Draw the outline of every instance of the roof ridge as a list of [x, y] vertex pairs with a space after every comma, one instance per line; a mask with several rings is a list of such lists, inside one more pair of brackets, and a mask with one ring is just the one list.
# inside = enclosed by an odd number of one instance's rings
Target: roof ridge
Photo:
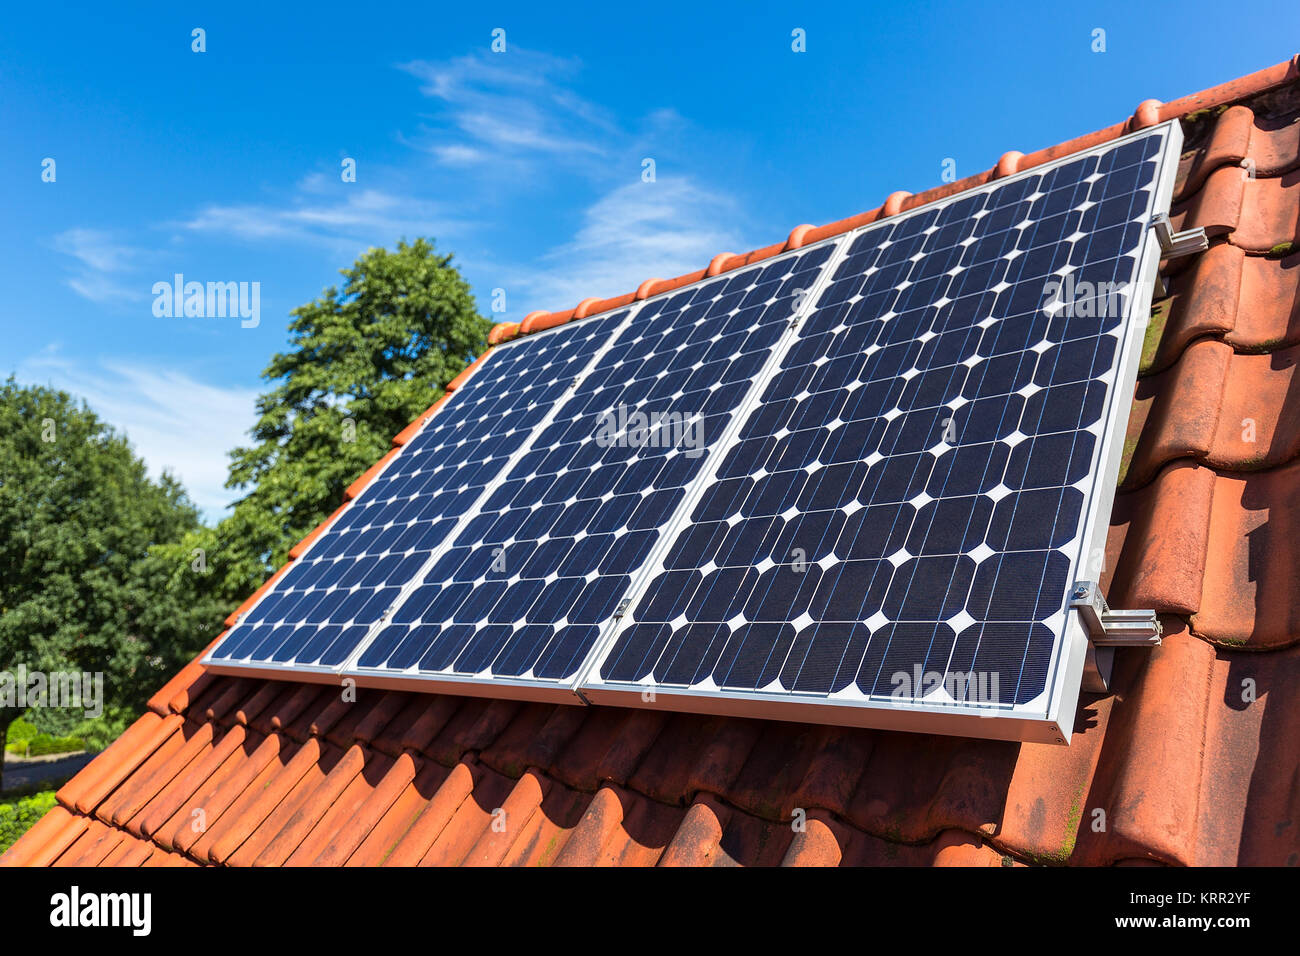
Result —
[[820, 241], [1018, 173], [1189, 113], [1223, 106], [1266, 91], [1300, 76], [1300, 53], [1286, 61], [1165, 104], [1155, 98], [1142, 101], [1125, 121], [1029, 154], [1013, 150], [1003, 153], [994, 168], [914, 194], [902, 190], [891, 193], [882, 206], [819, 227], [804, 223], [792, 229], [786, 240], [742, 254], [723, 252], [713, 257], [707, 267], [669, 279], [650, 278], [642, 282], [634, 292], [603, 299], [586, 297], [575, 308], [559, 312], [539, 310], [528, 313], [521, 322], [497, 323], [489, 333], [489, 345], [496, 345], [512, 339], [633, 304], [638, 301]]

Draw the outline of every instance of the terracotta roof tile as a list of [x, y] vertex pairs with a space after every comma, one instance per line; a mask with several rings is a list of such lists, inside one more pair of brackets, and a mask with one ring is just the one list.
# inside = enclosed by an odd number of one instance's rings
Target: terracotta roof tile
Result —
[[1240, 168], [1225, 166], [1216, 169], [1209, 174], [1201, 188], [1180, 203], [1176, 203], [1171, 210], [1170, 218], [1176, 229], [1203, 228], [1211, 238], [1223, 236], [1236, 230], [1241, 220], [1246, 184], [1244, 171]]
[[1135, 493], [1118, 495], [1113, 512], [1107, 566], [1114, 569], [1113, 577], [1107, 575], [1109, 599], [1118, 607], [1149, 607], [1165, 613], [1193, 614], [1200, 605], [1216, 473], [1191, 461], [1177, 461], [1164, 468], [1150, 484]]
[[1243, 181], [1243, 192], [1239, 224], [1232, 238], [1233, 243], [1248, 251], [1268, 252], [1278, 245], [1293, 242], [1300, 237], [1300, 195], [1294, 187], [1300, 182], [1300, 171], [1293, 171], [1278, 177], [1262, 177]]
[[1254, 256], [1243, 256], [1239, 304], [1231, 334], [1226, 339], [1239, 350], [1263, 351], [1279, 346], [1293, 345], [1300, 341], [1300, 250], [1280, 260]]
[[501, 866], [547, 866], [555, 864], [561, 852], [575, 832], [591, 801], [591, 795], [551, 782], [542, 800], [521, 828], [508, 850], [498, 861]]
[[289, 864], [344, 865], [406, 789], [414, 782], [416, 774], [416, 759], [405, 753], [394, 759], [381, 754], [370, 760], [313, 830], [309, 838], [301, 844], [290, 859]]
[[73, 813], [61, 805], [57, 805], [47, 813], [16, 843], [0, 859], [5, 866], [47, 866], [52, 864], [77, 841], [90, 825], [91, 821], [88, 817]]
[[148, 761], [115, 791], [95, 812], [100, 819], [115, 826], [126, 828], [140, 810], [168, 788], [178, 776], [183, 776], [192, 764], [201, 763], [204, 757], [212, 751], [212, 742], [217, 729], [212, 723], [182, 724], [155, 752]]
[[[5, 865], [379, 864], [743, 865], [1300, 864], [1299, 711], [1288, 703], [1300, 679], [1300, 498], [1300, 403], [1295, 369], [1300, 350], [1300, 251], [1274, 248], [1300, 236], [1300, 90], [1295, 60], [1167, 105], [1146, 100], [1126, 122], [1034, 154], [1006, 153], [995, 169], [825, 226], [796, 228], [784, 242], [710, 263], [717, 273], [1114, 138], [1131, 129], [1187, 113], [1175, 219], [1215, 233], [1211, 248], [1194, 259], [1169, 263], [1169, 295], [1153, 309], [1127, 440], [1123, 481], [1112, 516], [1103, 581], [1113, 606], [1156, 608], [1167, 630], [1157, 650], [1120, 649], [1111, 693], [1083, 699], [1069, 748], [678, 714], [363, 690], [352, 703], [335, 687], [212, 676], [191, 663], [149, 700], [149, 711], [58, 793], [58, 805], [1, 859]], [[643, 283], [635, 293], [527, 317], [526, 333], [624, 305], [704, 276], [703, 268], [689, 275]], [[436, 403], [393, 440], [399, 449], [435, 414]], [[521, 334], [515, 324], [494, 328], [493, 343]]]
[[[350, 853], [346, 846], [357, 835], [352, 828], [336, 834], [337, 849], [331, 847], [322, 853], [317, 862], [323, 865], [375, 866], [385, 863], [393, 850], [422, 815], [437, 792], [452, 772], [436, 762], [422, 762], [415, 756], [411, 760], [416, 769], [414, 777], [404, 786], [396, 797], [381, 813], [356, 847]], [[399, 762], [394, 771], [405, 773]]]
[[1142, 373], [1147, 375], [1170, 368], [1176, 363], [1191, 342], [1203, 336], [1230, 337], [1238, 327], [1238, 308], [1245, 254], [1231, 243], [1216, 243], [1171, 281], [1169, 297], [1155, 306], [1144, 344]]
[[[377, 861], [390, 866], [412, 866], [417, 865], [475, 787], [475, 769], [468, 763], [457, 763], [448, 773], [439, 768], [430, 768], [428, 772], [417, 777], [413, 789], [415, 794], [424, 799], [414, 818], [403, 829], [395, 842], [384, 851]], [[436, 790], [431, 786], [436, 781]]]
[[[353, 744], [336, 759], [327, 754], [306, 774], [297, 787], [230, 861], [231, 865], [242, 865], [239, 857], [258, 866], [276, 866], [286, 864], [300, 848], [310, 860], [320, 850], [334, 828], [341, 826], [349, 819], [341, 815], [343, 807], [356, 797], [355, 791], [340, 805], [340, 798], [352, 789], [352, 783], [360, 777], [367, 764], [367, 752], [362, 746]], [[375, 758], [374, 771], [380, 778], [392, 760], [379, 753]], [[319, 822], [322, 830], [315, 841], [307, 839]], [[260, 851], [253, 855], [262, 843], [261, 834], [270, 837]], [[317, 780], [317, 771], [327, 771], [322, 779]]]
[[[499, 806], [489, 808], [489, 803], [482, 804], [482, 809], [487, 809], [492, 818], [465, 855], [458, 862], [471, 866], [498, 866], [504, 861], [514, 845], [529, 829], [528, 824], [538, 812], [549, 786], [549, 781], [533, 772], [525, 771], [513, 784]], [[529, 832], [531, 838], [536, 838], [536, 830]], [[511, 781], [504, 774], [501, 779]], [[480, 792], [476, 789], [476, 799]]]
[[221, 734], [215, 745], [206, 748], [200, 759], [194, 761], [172, 780], [166, 789], [148, 801], [148, 812], [140, 816], [136, 828], [141, 836], [149, 837], [159, 833], [195, 795], [203, 785], [212, 779], [233, 755], [237, 754], [248, 740], [245, 727], [237, 726]]
[[1300, 578], [1300, 552], [1296, 545], [1300, 524], [1300, 506], [1294, 493], [1300, 478], [1300, 462], [1293, 462], [1283, 467], [1255, 474], [1216, 476], [1206, 560], [1205, 584], [1199, 606], [1191, 621], [1196, 633], [1229, 645], [1247, 645], [1254, 649], [1293, 645], [1300, 630], [1300, 603], [1296, 599], [1296, 583]]
[[[255, 798], [258, 784], [265, 785], [273, 774], [276, 760], [287, 760], [294, 744], [278, 736], [270, 736], [260, 741], [250, 735], [233, 754], [219, 765], [203, 786], [154, 833], [154, 840], [166, 849], [190, 852], [207, 837], [211, 827], [221, 823], [223, 830], [232, 826], [236, 814]], [[233, 807], [235, 812], [229, 817], [222, 816]], [[249, 793], [244, 805], [237, 803]]]
[[418, 862], [423, 866], [446, 865], [460, 865], [492, 824], [507, 825], [509, 821], [501, 815], [500, 811], [517, 782], [476, 762], [460, 764], [469, 770], [473, 785], [464, 793], [458, 785], [451, 793], [461, 797], [445, 820]]
[[179, 832], [175, 844], [197, 860], [218, 863], [225, 862], [269, 816], [309, 769], [315, 767], [321, 758], [321, 748], [317, 741], [311, 739], [300, 747], [279, 747], [283, 742], [277, 737], [268, 737], [267, 742], [275, 741], [277, 746], [260, 748], [239, 772], [226, 779], [213, 802], [226, 808], [218, 816], [207, 812], [199, 827], [191, 825], [188, 832]]

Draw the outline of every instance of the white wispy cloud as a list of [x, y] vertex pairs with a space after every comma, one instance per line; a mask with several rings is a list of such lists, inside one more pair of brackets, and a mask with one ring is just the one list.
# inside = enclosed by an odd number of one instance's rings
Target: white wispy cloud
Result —
[[572, 85], [580, 70], [579, 62], [513, 48], [505, 55], [481, 53], [440, 62], [417, 61], [401, 67], [421, 81], [421, 90], [438, 108], [421, 146], [451, 172], [461, 169], [474, 173], [498, 190], [513, 180], [531, 185], [562, 180], [588, 196], [576, 231], [567, 239], [547, 244], [529, 261], [495, 264], [493, 270], [528, 308], [568, 308], [587, 296], [617, 295], [635, 288], [644, 278], [673, 276], [702, 267], [717, 251], [750, 249], [740, 224], [744, 218], [735, 198], [723, 189], [708, 185], [676, 165], [654, 182], [641, 181], [642, 159], [648, 156], [662, 162], [683, 149], [689, 126], [673, 108], [653, 109], [631, 127], [617, 124], [602, 107], [577, 93]]
[[[745, 237], [743, 211], [730, 191], [696, 176], [677, 157], [690, 156], [690, 126], [674, 109], [662, 107], [620, 123], [602, 106], [576, 91], [580, 61], [512, 47], [507, 55], [482, 52], [438, 62], [419, 60], [397, 67], [417, 80], [431, 107], [414, 132], [397, 137], [412, 148], [414, 161], [384, 168], [363, 167], [367, 185], [340, 185], [336, 172], [316, 171], [296, 184], [285, 201], [208, 204], [181, 224], [183, 234], [207, 234], [250, 243], [269, 241], [322, 245], [335, 255], [350, 257], [369, 245], [390, 245], [397, 237], [431, 236], [458, 244], [459, 261], [478, 283], [509, 288], [512, 302], [530, 308], [568, 308], [587, 296], [615, 295], [631, 290], [649, 276], [670, 277], [702, 267], [720, 250], [744, 251], [757, 244]], [[519, 248], [519, 217], [495, 222], [484, 210], [512, 210], [541, 194], [566, 196], [572, 207], [556, 217], [578, 222], [567, 235], [543, 223], [534, 254], [516, 253], [510, 260], [493, 254], [494, 238], [512, 230], [510, 246]], [[657, 182], [641, 181], [643, 158], [657, 160]]]
[[582, 298], [613, 296], [633, 290], [646, 278], [668, 278], [704, 267], [718, 251], [747, 251], [748, 243], [737, 228], [723, 224], [739, 221], [737, 203], [728, 195], [705, 188], [686, 178], [625, 184], [609, 191], [584, 211], [583, 223], [572, 240], [546, 252], [536, 265], [521, 270], [516, 280], [538, 307], [559, 310], [575, 306]]
[[478, 53], [441, 62], [413, 61], [400, 67], [421, 82], [421, 92], [443, 104], [436, 127], [426, 132], [439, 140], [428, 148], [443, 158], [459, 159], [467, 149], [482, 154], [486, 151], [500, 158], [543, 155], [552, 161], [608, 155], [611, 135], [616, 137], [619, 129], [606, 112], [565, 86], [581, 69], [578, 61], [514, 47], [508, 54]]
[[388, 245], [399, 237], [413, 238], [418, 235], [444, 235], [462, 228], [442, 203], [375, 189], [348, 189], [341, 197], [326, 196], [319, 175], [303, 181], [290, 205], [258, 204], [209, 204], [182, 225], [184, 229], [194, 232], [221, 234], [247, 241], [276, 240], [327, 245], [351, 254], [370, 245]]
[[76, 261], [68, 264], [72, 272], [65, 280], [66, 284], [82, 297], [101, 305], [123, 304], [145, 298], [145, 291], [123, 280], [123, 274], [131, 271], [141, 259], [142, 251], [123, 242], [114, 233], [102, 230], [77, 227], [54, 236], [53, 247]]
[[127, 358], [76, 360], [63, 356], [57, 349], [49, 348], [20, 364], [15, 374], [19, 380], [54, 386], [83, 399], [106, 422], [124, 433], [155, 479], [166, 469], [175, 475], [210, 522], [218, 519], [238, 494], [223, 487], [227, 474], [228, 450], [247, 442], [247, 433], [255, 421], [255, 389], [210, 384], [171, 367]]

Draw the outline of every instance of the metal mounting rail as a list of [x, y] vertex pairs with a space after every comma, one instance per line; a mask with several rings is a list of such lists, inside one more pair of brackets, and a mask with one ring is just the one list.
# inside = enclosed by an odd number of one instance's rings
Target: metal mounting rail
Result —
[[1076, 583], [1070, 597], [1069, 607], [1078, 611], [1090, 643], [1083, 679], [1083, 690], [1092, 693], [1106, 693], [1109, 689], [1115, 647], [1124, 646], [1154, 647], [1161, 644], [1162, 627], [1154, 610], [1113, 610], [1109, 606], [1095, 581], [1081, 581]]
[[1162, 258], [1169, 259], [1191, 255], [1207, 250], [1209, 245], [1205, 229], [1201, 227], [1175, 232], [1167, 214], [1159, 213], [1152, 218], [1152, 225], [1161, 248]]

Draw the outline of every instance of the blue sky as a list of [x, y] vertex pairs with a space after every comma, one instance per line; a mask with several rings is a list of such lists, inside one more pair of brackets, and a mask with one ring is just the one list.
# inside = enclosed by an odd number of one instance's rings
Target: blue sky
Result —
[[[488, 315], [494, 287], [506, 290], [505, 320], [635, 288], [642, 279], [699, 269], [718, 251], [744, 251], [783, 238], [795, 224], [831, 221], [878, 205], [896, 188], [916, 192], [938, 183], [947, 158], [961, 177], [989, 167], [1009, 148], [1029, 152], [1119, 121], [1149, 96], [1167, 101], [1287, 59], [1300, 33], [1295, 5], [1252, 6], [1249, 18], [1208, 1], [1176, 4], [1101, 4], [1046, 13], [1040, 4], [693, 4], [606, 5], [567, 12], [551, 4], [379, 5], [322, 2], [287, 11], [269, 4], [141, 5], [124, 8], [13, 6], [0, 35], [0, 164], [4, 183], [0, 374], [72, 390], [127, 434], [153, 470], [172, 469], [211, 519], [236, 495], [223, 488], [228, 454], [252, 423], [261, 370], [286, 341], [287, 311], [319, 294], [362, 249], [424, 235], [453, 253]], [[156, 318], [151, 287], [177, 273], [189, 280], [260, 282], [260, 324], [244, 329], [237, 318]], [[341, 181], [343, 159], [356, 160], [356, 183]], [[206, 52], [191, 51], [193, 28], [205, 30]], [[56, 181], [42, 182], [42, 160], [55, 159]], [[506, 52], [489, 49], [497, 28], [505, 30]], [[805, 30], [806, 52], [792, 51], [794, 29]], [[645, 158], [655, 160], [655, 182], [641, 181]], [[1097, 28], [1105, 30], [1105, 53], [1091, 50]]]

